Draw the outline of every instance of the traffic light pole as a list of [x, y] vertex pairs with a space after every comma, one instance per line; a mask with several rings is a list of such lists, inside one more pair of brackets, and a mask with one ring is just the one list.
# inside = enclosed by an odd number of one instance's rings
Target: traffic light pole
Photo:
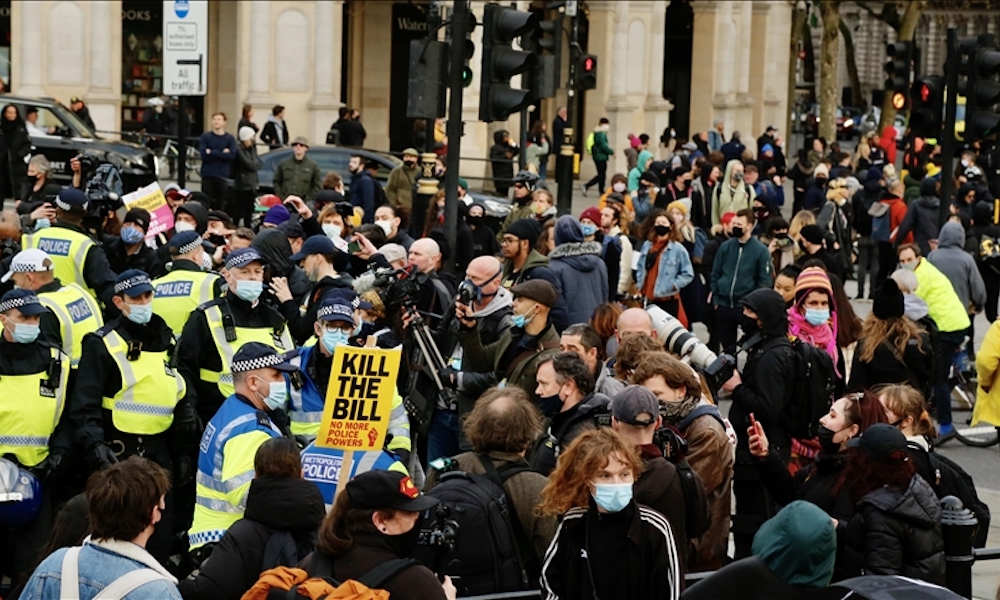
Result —
[[570, 214], [572, 210], [572, 191], [573, 165], [575, 149], [575, 134], [574, 121], [577, 112], [576, 81], [576, 74], [579, 51], [578, 43], [579, 29], [579, 8], [571, 17], [569, 73], [567, 87], [567, 122], [557, 162], [557, 174], [558, 190], [557, 205], [558, 215]]
[[[440, 19], [439, 0], [431, 0], [429, 5], [427, 14], [428, 36], [433, 39], [437, 39], [437, 31], [440, 25]], [[429, 118], [425, 120], [425, 147], [417, 150], [433, 154], [436, 145], [435, 136], [436, 119]]]
[[955, 28], [949, 28], [947, 32], [946, 44], [947, 48], [946, 77], [945, 117], [943, 133], [941, 187], [941, 197], [939, 221], [942, 225], [948, 220], [950, 213], [951, 197], [954, 192], [953, 175], [956, 148], [955, 129], [956, 124], [959, 70], [961, 55], [958, 44], [957, 34]]
[[[447, 152], [445, 186], [446, 193], [445, 216], [445, 237], [451, 257], [442, 264], [442, 270], [447, 273], [454, 273], [455, 264], [457, 232], [458, 202], [457, 190], [460, 164], [460, 151], [464, 125], [462, 118], [463, 102], [463, 75], [461, 67], [465, 59], [465, 50], [463, 44], [454, 41], [464, 39], [468, 28], [468, 21], [470, 17], [470, 9], [468, 0], [455, 0], [451, 19], [450, 63], [451, 67], [448, 72], [449, 99], [447, 129], [448, 148]], [[433, 135], [433, 131], [429, 131], [427, 135]]]

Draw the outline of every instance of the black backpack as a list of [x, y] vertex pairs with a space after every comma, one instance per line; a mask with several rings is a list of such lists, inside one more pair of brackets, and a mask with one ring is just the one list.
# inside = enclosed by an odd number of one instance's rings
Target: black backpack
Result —
[[787, 406], [783, 409], [780, 417], [782, 426], [791, 437], [799, 439], [812, 439], [818, 435], [819, 419], [829, 411], [834, 398], [836, 382], [836, 372], [831, 358], [825, 351], [800, 340], [796, 339], [791, 342], [797, 357], [798, 368], [792, 397]]
[[960, 499], [965, 507], [975, 514], [978, 521], [978, 527], [974, 542], [974, 547], [981, 548], [985, 545], [991, 519], [990, 507], [983, 502], [978, 497], [973, 479], [962, 467], [950, 459], [931, 450], [927, 453], [932, 481], [929, 482], [939, 499], [951, 495]]
[[374, 205], [376, 209], [382, 206], [386, 206], [390, 204], [386, 193], [382, 185], [372, 176], [374, 191]]
[[[525, 464], [509, 464], [498, 471], [489, 458], [483, 454], [476, 454], [488, 474], [476, 475], [461, 471], [446, 472], [440, 478], [438, 484], [427, 493], [448, 508], [448, 518], [458, 524], [454, 548], [447, 557], [443, 573], [450, 576], [460, 596], [470, 596], [529, 590], [540, 574], [540, 564], [532, 545], [503, 487], [503, 482], [518, 473], [532, 470]], [[434, 548], [420, 545], [413, 556], [430, 568], [434, 569]], [[421, 531], [429, 529], [434, 519], [436, 509], [432, 509], [424, 513]]]

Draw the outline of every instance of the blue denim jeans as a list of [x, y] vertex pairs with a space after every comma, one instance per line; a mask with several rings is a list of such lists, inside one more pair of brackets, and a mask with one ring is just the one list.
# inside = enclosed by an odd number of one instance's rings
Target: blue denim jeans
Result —
[[433, 415], [428, 433], [427, 446], [427, 463], [442, 457], [451, 457], [460, 453], [459, 442], [459, 420], [457, 411], [436, 409]]

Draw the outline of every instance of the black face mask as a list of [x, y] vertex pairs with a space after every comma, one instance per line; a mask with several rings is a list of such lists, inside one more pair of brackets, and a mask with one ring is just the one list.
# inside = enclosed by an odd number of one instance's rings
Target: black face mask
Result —
[[760, 327], [758, 326], [757, 319], [748, 316], [744, 315], [740, 317], [740, 325], [745, 335], [749, 335], [758, 331], [759, 331]]
[[733, 227], [732, 230], [731, 237], [736, 238], [740, 238], [742, 237], [744, 233], [744, 229], [741, 227]]
[[665, 236], [669, 234], [671, 230], [670, 226], [662, 225], [654, 225], [654, 231], [657, 236]]
[[416, 166], [416, 161], [404, 161], [404, 165], [405, 164], [407, 168], [412, 168]]
[[410, 558], [417, 547], [420, 531], [416, 524], [411, 530], [405, 533], [396, 535], [384, 534], [388, 544], [395, 554], [400, 558]]
[[841, 449], [841, 444], [833, 441], [833, 437], [840, 431], [833, 431], [826, 427], [821, 425], [818, 432], [818, 439], [820, 443], [822, 452], [829, 456], [837, 455]]
[[549, 418], [559, 413], [562, 407], [562, 400], [556, 393], [555, 395], [539, 398], [538, 408], [542, 413], [544, 417]]
[[476, 226], [477, 227], [482, 225], [484, 221], [484, 217], [481, 215], [474, 216], [469, 214], [465, 219], [468, 224], [472, 226]]

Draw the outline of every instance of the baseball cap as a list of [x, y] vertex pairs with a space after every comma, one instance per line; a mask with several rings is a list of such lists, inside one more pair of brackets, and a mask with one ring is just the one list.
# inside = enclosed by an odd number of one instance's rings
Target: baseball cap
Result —
[[10, 280], [14, 273], [39, 272], [54, 271], [54, 265], [47, 253], [39, 249], [26, 249], [16, 254], [12, 259], [8, 271], [0, 278], [0, 282], [6, 282]]
[[266, 368], [272, 368], [284, 372], [294, 372], [298, 370], [297, 366], [288, 361], [297, 354], [280, 354], [271, 347], [259, 342], [249, 342], [240, 347], [234, 356], [231, 368], [231, 373], [241, 373]]
[[130, 297], [134, 298], [144, 293], [155, 291], [146, 272], [136, 269], [128, 269], [120, 274], [115, 281], [114, 292], [116, 294], [124, 293]]
[[520, 297], [529, 299], [537, 302], [547, 307], [552, 308], [557, 301], [557, 294], [553, 285], [547, 281], [539, 279], [528, 280], [513, 287], [511, 291], [515, 298]]
[[899, 451], [906, 452], [907, 448], [907, 442], [903, 433], [895, 427], [888, 424], [880, 423], [871, 426], [858, 437], [848, 441], [847, 446], [857, 448], [877, 462], [884, 463], [889, 462], [891, 453]]
[[[656, 397], [650, 390], [638, 385], [629, 385], [615, 396], [610, 406], [613, 416], [620, 422], [635, 426], [646, 427], [656, 422], [659, 412], [659, 404]], [[644, 414], [650, 415], [647, 418], [639, 417]]]
[[296, 263], [306, 258], [307, 256], [316, 254], [329, 255], [334, 255], [338, 252], [332, 240], [326, 236], [318, 234], [310, 237], [304, 241], [299, 251], [290, 256], [289, 260]]
[[236, 250], [230, 253], [225, 264], [225, 269], [240, 268], [244, 267], [250, 263], [256, 261], [264, 265], [268, 264], [266, 260], [254, 247], [250, 247]]
[[346, 491], [354, 508], [365, 510], [393, 509], [410, 512], [422, 512], [435, 506], [440, 502], [436, 498], [421, 494], [409, 476], [401, 472], [373, 470], [360, 474], [346, 484]]
[[324, 321], [334, 321], [355, 324], [354, 315], [354, 305], [348, 300], [341, 297], [331, 297], [323, 300], [319, 305], [317, 309], [317, 320]]
[[778, 129], [776, 126], [772, 125], [768, 125], [765, 131], [767, 132], [774, 131], [778, 131]]
[[24, 316], [34, 316], [43, 313], [47, 310], [40, 302], [37, 296], [33, 291], [21, 289], [17, 289], [6, 292], [0, 299], [0, 313], [5, 313], [10, 310], [17, 308]]

